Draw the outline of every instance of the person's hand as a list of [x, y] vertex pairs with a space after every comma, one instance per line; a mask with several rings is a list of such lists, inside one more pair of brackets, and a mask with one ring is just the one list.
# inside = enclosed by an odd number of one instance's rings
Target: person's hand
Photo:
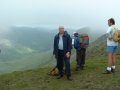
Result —
[[67, 58], [70, 58], [70, 52], [67, 52], [66, 55]]

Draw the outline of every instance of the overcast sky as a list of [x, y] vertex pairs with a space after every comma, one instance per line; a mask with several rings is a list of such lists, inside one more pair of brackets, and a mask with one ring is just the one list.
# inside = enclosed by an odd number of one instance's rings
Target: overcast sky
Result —
[[53, 26], [62, 25], [74, 27], [90, 26], [97, 27], [107, 27], [106, 22], [108, 18], [113, 17], [115, 18], [117, 24], [120, 25], [120, 0], [0, 0], [0, 24], [3, 25], [11, 25], [9, 26], [18, 25], [28, 25], [32, 26], [39, 25], [48, 25]]

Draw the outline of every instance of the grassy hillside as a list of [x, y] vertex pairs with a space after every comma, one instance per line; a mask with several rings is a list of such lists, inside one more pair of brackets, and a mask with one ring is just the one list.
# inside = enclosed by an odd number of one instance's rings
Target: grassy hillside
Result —
[[89, 47], [87, 51], [88, 56], [91, 57], [98, 56], [102, 56], [100, 55], [105, 56], [106, 54], [106, 41], [107, 43], [106, 35], [102, 35], [102, 36], [98, 38], [98, 39], [91, 43], [90, 43]]
[[89, 58], [91, 59], [87, 60], [86, 65], [84, 70], [79, 72], [75, 71], [75, 63], [76, 62], [72, 63], [72, 75], [73, 81], [67, 81], [65, 77], [60, 80], [57, 80], [56, 77], [47, 75], [47, 73], [51, 68], [51, 67], [35, 69], [34, 70], [30, 70], [18, 72], [14, 72], [9, 74], [0, 75], [0, 90], [120, 90], [120, 84], [119, 86], [120, 78], [120, 60], [119, 62], [120, 56], [117, 56], [118, 59], [117, 64], [117, 69], [116, 73], [108, 75], [105, 75], [101, 73], [105, 70], [106, 64], [106, 57], [99, 57]]

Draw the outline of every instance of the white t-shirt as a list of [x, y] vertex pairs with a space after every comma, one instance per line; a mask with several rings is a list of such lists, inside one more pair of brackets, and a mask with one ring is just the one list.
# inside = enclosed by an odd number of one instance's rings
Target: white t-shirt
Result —
[[112, 37], [115, 32], [114, 27], [113, 29], [114, 25], [113, 25], [109, 27], [107, 31], [107, 36], [108, 34], [107, 41], [107, 46], [118, 46], [118, 42], [116, 42], [112, 39], [111, 41], [109, 38], [110, 37]]
[[72, 39], [72, 45], [74, 45], [74, 39]]

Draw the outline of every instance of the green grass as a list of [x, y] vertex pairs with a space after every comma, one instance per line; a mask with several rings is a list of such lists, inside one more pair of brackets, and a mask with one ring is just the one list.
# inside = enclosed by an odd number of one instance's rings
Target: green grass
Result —
[[106, 65], [106, 60], [103, 56], [103, 58], [100, 57], [96, 58], [95, 57], [90, 59], [86, 61], [86, 65], [84, 70], [80, 71], [79, 72], [75, 71], [75, 63], [76, 62], [72, 63], [72, 75], [73, 81], [67, 81], [65, 75], [61, 80], [57, 80], [55, 76], [51, 76], [47, 75], [47, 72], [52, 69], [50, 68], [52, 67], [42, 68], [31, 70], [15, 72], [8, 74], [0, 75], [0, 90], [120, 90], [120, 60], [119, 62], [120, 56], [118, 56], [117, 67], [116, 73], [108, 75], [107, 75], [101, 73], [104, 72]]

